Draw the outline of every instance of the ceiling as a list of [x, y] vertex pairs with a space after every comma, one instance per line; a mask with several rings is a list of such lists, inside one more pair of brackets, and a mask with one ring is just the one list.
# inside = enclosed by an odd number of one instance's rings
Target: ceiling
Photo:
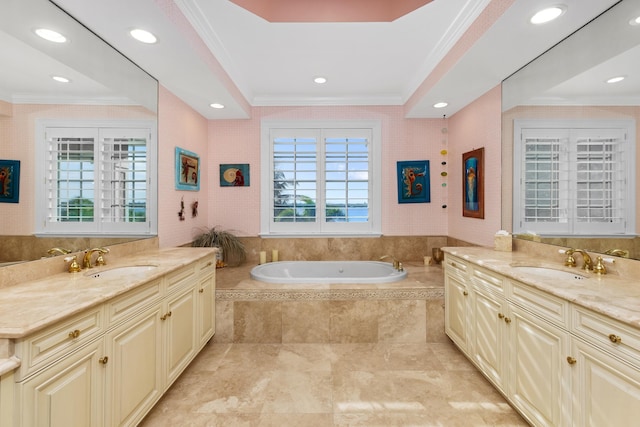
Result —
[[[499, 83], [505, 78], [616, 2], [612, 0], [561, 0], [567, 10], [558, 20], [538, 27], [529, 24], [528, 19], [541, 7], [558, 4], [549, 0], [434, 0], [390, 22], [270, 22], [228, 0], [54, 0], [57, 4], [159, 80], [161, 84], [208, 119], [250, 118], [252, 106], [404, 105], [406, 117], [439, 117], [451, 115]], [[131, 28], [144, 28], [158, 36], [158, 43], [146, 46], [134, 40], [127, 34]], [[329, 80], [322, 86], [312, 82], [315, 76], [324, 76]], [[433, 103], [445, 101], [450, 104], [442, 109], [433, 109]], [[225, 104], [225, 109], [212, 109], [209, 105], [214, 102]]]

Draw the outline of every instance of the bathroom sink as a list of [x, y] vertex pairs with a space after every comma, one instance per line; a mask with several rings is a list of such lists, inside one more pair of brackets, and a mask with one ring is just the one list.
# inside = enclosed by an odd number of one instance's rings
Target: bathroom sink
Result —
[[116, 267], [98, 272], [85, 273], [85, 275], [92, 278], [107, 278], [119, 276], [126, 276], [139, 274], [148, 272], [153, 270], [158, 267], [155, 265], [136, 265], [134, 266], [128, 266]]
[[572, 272], [564, 270], [556, 269], [551, 267], [531, 266], [520, 266], [516, 265], [511, 267], [519, 272], [524, 273], [530, 274], [542, 277], [549, 278], [565, 279], [578, 280], [587, 279], [588, 277], [583, 275], [576, 272]]

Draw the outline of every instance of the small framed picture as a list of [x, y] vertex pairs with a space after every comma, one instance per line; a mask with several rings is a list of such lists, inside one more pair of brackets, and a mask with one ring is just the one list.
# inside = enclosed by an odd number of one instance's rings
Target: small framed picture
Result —
[[430, 203], [430, 191], [429, 160], [421, 160], [419, 161], [401, 161], [397, 162], [398, 203]]
[[484, 219], [484, 148], [481, 148], [462, 154], [463, 186], [462, 190], [463, 198], [463, 216], [475, 218]]
[[220, 187], [246, 187], [250, 186], [250, 164], [220, 164]]
[[19, 201], [20, 167], [20, 160], [0, 160], [0, 202], [7, 203], [18, 203]]
[[181, 190], [199, 191], [200, 187], [200, 169], [199, 156], [195, 153], [176, 147], [175, 152], [175, 181], [176, 189]]

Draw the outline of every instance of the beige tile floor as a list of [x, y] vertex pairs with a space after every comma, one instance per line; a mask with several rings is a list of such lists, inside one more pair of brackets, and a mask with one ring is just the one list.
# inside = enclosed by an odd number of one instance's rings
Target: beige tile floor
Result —
[[303, 427], [346, 426], [428, 426], [432, 427], [481, 426], [527, 426], [526, 422], [507, 404], [503, 398], [451, 343], [407, 344], [226, 344], [210, 342], [145, 419], [140, 426], [220, 426], [229, 427], [254, 426]]

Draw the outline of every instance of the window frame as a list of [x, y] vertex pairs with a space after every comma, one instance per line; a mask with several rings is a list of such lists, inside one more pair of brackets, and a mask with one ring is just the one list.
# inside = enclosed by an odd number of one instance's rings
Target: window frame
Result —
[[[381, 235], [381, 171], [381, 124], [379, 120], [273, 120], [263, 119], [261, 123], [261, 213], [260, 237], [302, 237], [309, 236], [338, 237], [357, 236], [376, 237]], [[323, 131], [344, 130], [346, 138], [353, 130], [360, 129], [370, 133], [369, 168], [368, 175], [369, 197], [369, 220], [365, 222], [324, 222], [325, 190], [324, 147], [317, 151], [317, 196], [316, 211], [323, 211], [316, 222], [311, 223], [297, 222], [285, 223], [272, 221], [274, 185], [274, 170], [272, 132], [280, 132], [287, 129], [300, 131], [307, 135], [311, 133], [321, 136]], [[319, 137], [316, 141], [324, 146], [324, 140]]]
[[[157, 236], [157, 205], [158, 201], [157, 190], [157, 122], [153, 120], [84, 120], [62, 119], [37, 119], [36, 124], [36, 143], [35, 156], [36, 182], [42, 184], [35, 187], [35, 235], [50, 237], [56, 236], [141, 237]], [[136, 222], [102, 222], [99, 215], [100, 206], [94, 204], [94, 214], [98, 220], [86, 222], [47, 221], [48, 210], [46, 204], [48, 192], [46, 185], [46, 171], [49, 167], [47, 157], [47, 129], [72, 129], [78, 135], [94, 134], [94, 164], [102, 163], [101, 157], [103, 144], [99, 137], [101, 134], [108, 135], [107, 139], [113, 139], [116, 132], [132, 132], [131, 138], [142, 134], [147, 138], [146, 149], [146, 221]], [[94, 171], [94, 182], [99, 181], [102, 166], [95, 166]], [[94, 200], [101, 197], [97, 191], [98, 186], [94, 185]]]
[[[636, 163], [635, 134], [636, 124], [634, 119], [515, 119], [513, 130], [514, 145], [513, 154], [513, 230], [515, 234], [533, 232], [542, 236], [557, 237], [571, 236], [590, 237], [606, 237], [635, 236], [635, 208], [636, 192], [635, 177]], [[577, 149], [582, 137], [587, 137], [591, 134], [595, 135], [600, 132], [613, 133], [619, 132], [622, 137], [618, 149], [614, 154], [622, 155], [626, 161], [622, 177], [624, 182], [613, 188], [613, 191], [623, 192], [625, 204], [622, 210], [624, 220], [620, 223], [578, 221], [581, 217], [576, 214], [578, 194], [577, 179], [579, 161]], [[550, 139], [557, 138], [560, 147], [557, 174], [565, 178], [558, 180], [559, 208], [569, 212], [565, 222], [526, 222], [523, 203], [525, 198], [524, 177], [524, 145], [526, 132], [534, 132], [541, 137]]]

